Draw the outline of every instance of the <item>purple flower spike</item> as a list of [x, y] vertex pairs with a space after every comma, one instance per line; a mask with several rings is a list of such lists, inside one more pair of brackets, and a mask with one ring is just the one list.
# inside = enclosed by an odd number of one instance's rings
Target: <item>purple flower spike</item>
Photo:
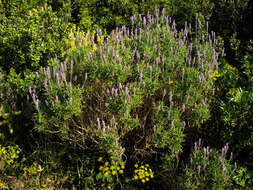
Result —
[[225, 49], [223, 47], [221, 57], [224, 57], [224, 53]]
[[201, 143], [202, 139], [200, 137], [198, 144], [199, 142], [199, 146], [201, 146]]
[[32, 94], [32, 87], [30, 85], [28, 88], [30, 94]]
[[142, 80], [143, 76], [142, 69], [140, 72], [140, 83]]
[[107, 60], [105, 54], [103, 54], [103, 59], [106, 64]]
[[39, 101], [40, 100], [36, 99], [35, 104], [36, 109], [39, 111]]
[[55, 67], [57, 64], [57, 55], [54, 59]]
[[134, 16], [132, 16], [130, 18], [132, 26], [134, 23]]
[[32, 95], [33, 102], [35, 103], [36, 102], [36, 98], [34, 92]]
[[165, 9], [163, 7], [162, 12], [162, 17], [166, 16], [165, 15]]
[[72, 86], [70, 81], [69, 84], [69, 88], [72, 92]]
[[137, 49], [136, 51], [136, 55], [137, 59], [140, 59], [140, 55]]
[[186, 124], [185, 120], [184, 122], [183, 120], [183, 130], [185, 128]]
[[169, 94], [169, 101], [172, 102], [172, 91], [170, 91]]
[[53, 70], [53, 76], [56, 77], [56, 71], [54, 67]]
[[67, 70], [67, 65], [65, 61], [64, 63], [64, 72], [68, 71]]
[[107, 91], [106, 89], [108, 96], [110, 93], [110, 91], [107, 87]]
[[144, 15], [143, 22], [144, 27], [146, 27], [146, 19]]
[[198, 171], [198, 175], [200, 175], [200, 171], [201, 167], [199, 164], [197, 167]]
[[58, 96], [56, 94], [56, 102], [58, 102]]
[[227, 171], [226, 167], [223, 165], [222, 166], [222, 172], [224, 175]]
[[72, 76], [73, 68], [73, 60], [71, 60], [70, 68], [71, 70], [71, 74]]
[[172, 120], [171, 122], [171, 126], [173, 129], [174, 125], [174, 120]]
[[102, 124], [104, 129], [106, 126], [105, 125], [105, 121], [103, 119]]
[[145, 81], [143, 81], [143, 86], [145, 89]]
[[60, 62], [61, 71], [64, 72], [64, 66], [62, 62]]
[[85, 73], [85, 82], [87, 79], [87, 73]]
[[98, 129], [100, 129], [100, 119], [98, 118], [97, 117]]
[[59, 75], [58, 71], [56, 74], [57, 83], [58, 87], [60, 86]]
[[156, 9], [155, 11], [156, 13], [156, 17], [159, 17], [159, 9]]
[[158, 66], [159, 62], [157, 58], [156, 60], [156, 64], [158, 68]]
[[183, 104], [182, 107], [182, 112], [185, 112], [185, 104]]
[[38, 72], [35, 72], [38, 79], [39, 79], [39, 75]]
[[233, 157], [233, 153], [231, 152], [229, 161], [231, 161]]
[[199, 81], [201, 84], [202, 80], [202, 75], [199, 75]]
[[194, 145], [194, 150], [196, 151], [198, 149], [197, 142], [195, 142]]
[[45, 78], [44, 81], [44, 87], [47, 88], [47, 78]]
[[119, 83], [119, 89], [122, 89], [122, 85], [123, 84]]
[[166, 89], [164, 87], [163, 93], [163, 97], [165, 97], [166, 93]]
[[126, 98], [129, 94], [128, 88], [126, 86], [125, 88], [125, 96]]

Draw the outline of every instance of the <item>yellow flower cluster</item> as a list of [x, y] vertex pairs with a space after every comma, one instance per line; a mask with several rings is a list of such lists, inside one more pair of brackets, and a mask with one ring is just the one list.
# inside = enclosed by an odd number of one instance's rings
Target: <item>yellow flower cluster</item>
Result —
[[[78, 29], [75, 31], [71, 30], [69, 34], [69, 38], [67, 39], [65, 39], [67, 47], [68, 47], [68, 52], [69, 54], [73, 51], [77, 49], [79, 47], [90, 47], [92, 52], [94, 52], [98, 50], [97, 46], [100, 45], [102, 45], [104, 42], [104, 37], [106, 36], [100, 36], [94, 32], [92, 32], [88, 31], [87, 33], [83, 32]], [[96, 37], [97, 39], [97, 44], [92, 42], [91, 38], [95, 38]]]
[[3, 161], [1, 162], [8, 164], [6, 165], [10, 165], [14, 163], [14, 160], [18, 158], [19, 157], [20, 149], [17, 145], [15, 146], [8, 146], [7, 148], [0, 145], [0, 161]]
[[41, 166], [42, 165], [36, 164], [38, 163], [34, 163], [29, 167], [25, 167], [23, 168], [24, 174], [29, 176], [36, 175], [43, 170]]
[[43, 184], [41, 188], [38, 190], [49, 190], [49, 188], [45, 186], [47, 185]]
[[228, 93], [228, 94], [233, 96], [235, 94], [239, 91], [239, 88], [231, 88]]
[[0, 180], [0, 189], [7, 189], [7, 188], [4, 183]]
[[[125, 163], [121, 161], [117, 161], [114, 163], [105, 162], [104, 165], [99, 167], [99, 171], [101, 171], [102, 172], [104, 177], [108, 177], [110, 175], [115, 176], [121, 174], [125, 173], [124, 172], [125, 167]], [[98, 160], [98, 162], [102, 162], [103, 161], [102, 157], [99, 157]]]
[[220, 73], [219, 74], [217, 70], [213, 71], [212, 68], [210, 71], [209, 69], [210, 78], [214, 80], [215, 80], [222, 75]]
[[147, 182], [151, 179], [154, 178], [154, 174], [152, 170], [149, 165], [149, 164], [142, 165], [140, 166], [137, 164], [134, 165], [136, 169], [134, 171], [135, 175], [134, 176], [134, 180], [139, 181], [141, 181], [143, 183]]
[[229, 70], [234, 71], [238, 70], [237, 69], [229, 64], [226, 64], [225, 67], [226, 68]]

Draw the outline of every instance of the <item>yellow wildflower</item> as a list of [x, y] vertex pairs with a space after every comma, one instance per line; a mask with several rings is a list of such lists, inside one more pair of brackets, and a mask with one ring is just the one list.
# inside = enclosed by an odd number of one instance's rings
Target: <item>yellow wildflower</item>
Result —
[[107, 172], [105, 172], [104, 175], [106, 177], [110, 174]]
[[104, 169], [103, 168], [105, 167], [101, 166], [99, 168], [100, 171]]
[[100, 162], [104, 159], [101, 157], [100, 157], [98, 158], [98, 162]]

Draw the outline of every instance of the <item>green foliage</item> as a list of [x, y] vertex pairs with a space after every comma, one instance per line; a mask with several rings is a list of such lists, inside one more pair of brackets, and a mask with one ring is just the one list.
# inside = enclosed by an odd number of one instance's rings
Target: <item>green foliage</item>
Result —
[[[55, 61], [56, 67], [54, 68], [47, 67], [47, 69], [41, 69], [38, 75], [39, 79], [38, 87], [37, 91], [33, 86], [29, 86], [29, 92], [35, 106], [38, 112], [37, 116], [38, 120], [37, 130], [41, 131], [45, 130], [54, 133], [60, 132], [64, 139], [68, 137], [69, 123], [73, 117], [76, 117], [80, 115], [82, 108], [82, 103], [84, 103], [81, 98], [82, 90], [77, 86], [72, 85], [72, 71], [68, 72], [71, 68], [70, 69], [71, 65], [65, 66], [61, 63], [57, 63], [56, 58]], [[40, 95], [45, 95], [41, 97]]]
[[0, 166], [1, 174], [3, 175], [4, 172], [13, 172], [13, 170], [15, 170], [17, 166], [15, 160], [18, 159], [20, 151], [20, 148], [17, 146], [8, 146], [7, 148], [0, 145], [0, 158], [1, 156], [0, 162]]
[[[101, 184], [102, 189], [106, 189], [110, 188], [114, 189], [117, 184], [120, 184], [120, 177], [121, 179], [123, 174], [124, 176], [125, 163], [121, 161], [116, 159], [116, 160], [111, 157], [112, 159], [110, 163], [108, 161], [103, 164], [105, 165], [100, 165], [98, 174], [96, 176], [96, 180], [99, 182], [103, 182], [103, 184]], [[102, 157], [100, 157], [98, 161], [101, 162], [103, 162]]]
[[[222, 132], [223, 142], [228, 142], [236, 146], [233, 151], [238, 153], [244, 150], [248, 150], [252, 148], [252, 111], [252, 107], [253, 95], [252, 93], [253, 91], [251, 83], [252, 79], [251, 73], [252, 67], [252, 63], [250, 55], [249, 57], [245, 57], [245, 73], [248, 77], [248, 81], [245, 81], [240, 75], [238, 70], [228, 64], [225, 64], [221, 72], [223, 76], [217, 81], [220, 89], [223, 89], [221, 93], [225, 95], [222, 99], [217, 100], [217, 105], [219, 106], [219, 110], [221, 114], [221, 119], [223, 120], [224, 124]], [[252, 155], [249, 151], [248, 160], [252, 160]]]
[[[9, 72], [12, 67], [16, 72], [21, 74], [28, 69], [35, 70], [39, 68], [39, 66], [46, 66], [47, 60], [51, 57], [55, 56], [56, 54], [60, 57], [64, 57], [64, 51], [65, 47], [62, 39], [67, 37], [68, 31], [71, 27], [71, 24], [64, 22], [62, 18], [57, 17], [56, 13], [53, 12], [51, 7], [46, 5], [43, 7], [30, 8], [26, 3], [18, 6], [13, 5], [13, 7], [10, 11], [10, 15], [3, 14], [0, 18], [1, 22], [0, 27], [0, 59], [1, 65], [4, 71]], [[22, 15], [20, 10], [23, 10]]]
[[[215, 51], [220, 48], [215, 37], [204, 33], [199, 33], [202, 39], [196, 38], [192, 40], [188, 35], [194, 33], [188, 25], [180, 33], [176, 30], [174, 22], [170, 21], [169, 17], [159, 16], [159, 11], [156, 11], [156, 18], [148, 14], [146, 22], [143, 17], [138, 18], [132, 17], [133, 26], [137, 27], [131, 31], [125, 27], [113, 31], [106, 39], [99, 29], [96, 35], [92, 32], [84, 33], [74, 29], [70, 33], [70, 40], [65, 41], [68, 48], [66, 59], [62, 62], [56, 58], [49, 62], [49, 67], [43, 67], [37, 75], [36, 86], [28, 88], [37, 112], [35, 117], [37, 124], [35, 129], [47, 135], [55, 134], [65, 141], [71, 141], [76, 146], [84, 150], [89, 148], [89, 142], [96, 145], [100, 150], [113, 157], [121, 159], [125, 156], [138, 161], [133, 155], [139, 155], [143, 157], [150, 147], [158, 154], [165, 149], [167, 153], [161, 157], [163, 170], [178, 170], [179, 155], [183, 150], [182, 145], [185, 137], [184, 130], [201, 127], [201, 124], [208, 120], [210, 116], [209, 105], [214, 90], [212, 85], [220, 75], [218, 71], [219, 54]], [[136, 138], [138, 142], [131, 151], [128, 145]], [[133, 134], [129, 139], [128, 134]], [[103, 178], [101, 173], [98, 178]]]
[[184, 179], [184, 184], [186, 189], [228, 189], [232, 188], [235, 189], [239, 189], [246, 188], [246, 181], [247, 177], [245, 177], [245, 168], [237, 168], [236, 164], [234, 165], [231, 163], [232, 155], [231, 153], [230, 160], [228, 160], [226, 155], [228, 150], [228, 144], [222, 148], [221, 152], [211, 149], [208, 147], [201, 148], [201, 141], [195, 143], [194, 151], [190, 157], [191, 158], [190, 162], [186, 167], [184, 171], [185, 178]]
[[[252, 88], [252, 43], [249, 39], [250, 35], [244, 38], [242, 34], [250, 34], [249, 26], [242, 25], [250, 9], [250, 1], [172, 0], [149, 0], [145, 1], [129, 0], [92, 0], [88, 1], [74, 0], [50, 0], [38, 1], [17, 0], [9, 1], [1, 0], [0, 6], [0, 122], [1, 142], [21, 143], [25, 150], [21, 155], [18, 147], [0, 145], [0, 188], [7, 189], [147, 189], [158, 186], [162, 189], [248, 189], [253, 185], [251, 170], [231, 165], [232, 157], [228, 160], [227, 152], [228, 144], [220, 151], [200, 147], [200, 143], [196, 143], [192, 154], [188, 155], [187, 148], [199, 135], [209, 137], [206, 142], [216, 141], [212, 146], [221, 147], [216, 138], [222, 143], [230, 143], [235, 160], [241, 159], [244, 165], [250, 165], [253, 159], [252, 150], [252, 103], [253, 99]], [[240, 158], [242, 152], [247, 152], [247, 158]], [[225, 53], [223, 47], [225, 42], [227, 60], [223, 59]], [[152, 165], [143, 164], [134, 166], [135, 163], [149, 163]], [[215, 29], [217, 33], [209, 33], [210, 29]], [[219, 137], [211, 132], [218, 130]], [[185, 167], [184, 160], [190, 160]]]

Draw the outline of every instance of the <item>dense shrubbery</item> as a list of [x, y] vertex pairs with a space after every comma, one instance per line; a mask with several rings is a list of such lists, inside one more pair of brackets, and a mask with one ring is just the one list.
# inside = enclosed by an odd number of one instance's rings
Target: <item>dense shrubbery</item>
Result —
[[[240, 51], [243, 64], [237, 69], [225, 61], [226, 52], [222, 38], [209, 31], [215, 21], [205, 22], [221, 12], [213, 11], [214, 6], [222, 6], [223, 1], [144, 1], [66, 1], [46, 1], [48, 5], [34, 1], [26, 1], [0, 2], [1, 19], [0, 56], [0, 120], [1, 141], [0, 150], [0, 188], [33, 189], [155, 189], [218, 189], [250, 189], [253, 185], [249, 167], [252, 161], [252, 103], [253, 99], [252, 56]], [[235, 50], [239, 47], [236, 38], [232, 36], [236, 29], [231, 33], [220, 33], [225, 40], [225, 44], [230, 41]], [[248, 3], [235, 5], [246, 10]], [[241, 158], [242, 153], [247, 153], [248, 159]], [[227, 9], [234, 9], [232, 1]], [[194, 22], [191, 26], [186, 20]], [[247, 164], [240, 166], [243, 160]], [[179, 21], [177, 26], [174, 17]]]

